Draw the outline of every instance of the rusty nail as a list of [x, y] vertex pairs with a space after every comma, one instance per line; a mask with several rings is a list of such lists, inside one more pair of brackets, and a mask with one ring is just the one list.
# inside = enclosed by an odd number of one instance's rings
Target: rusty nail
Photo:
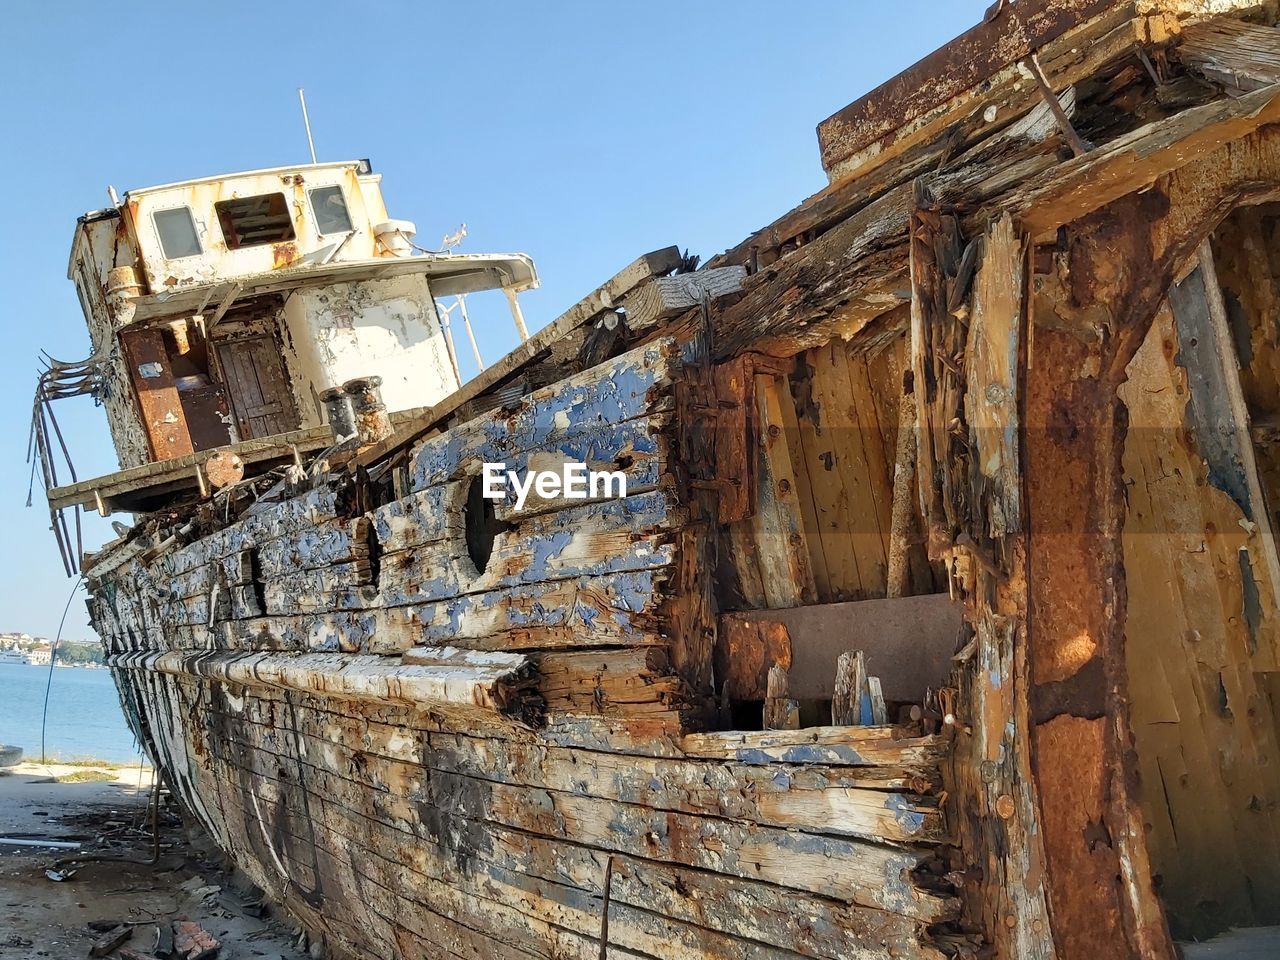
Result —
[[1016, 806], [1012, 797], [1007, 794], [1001, 794], [996, 801], [995, 808], [998, 815], [1001, 819], [1010, 820], [1014, 817], [1016, 810]]

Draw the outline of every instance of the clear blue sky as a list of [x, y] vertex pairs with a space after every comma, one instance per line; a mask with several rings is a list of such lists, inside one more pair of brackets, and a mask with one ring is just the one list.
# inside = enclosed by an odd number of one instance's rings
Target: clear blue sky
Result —
[[[5, 7], [5, 49], [0, 61], [5, 196], [0, 234], [0, 316], [6, 340], [0, 356], [4, 410], [0, 452], [9, 466], [0, 476], [0, 629], [53, 635], [68, 592], [41, 500], [25, 509], [28, 471], [23, 462], [39, 348], [63, 359], [83, 359], [89, 344], [66, 266], [76, 216], [107, 205], [107, 184], [119, 191], [218, 173], [304, 162], [307, 150], [294, 90], [305, 86], [320, 160], [372, 158], [392, 216], [415, 221], [427, 246], [466, 221], [465, 252], [527, 251], [539, 266], [543, 287], [521, 298], [535, 330], [642, 252], [675, 243], [709, 259], [823, 186], [814, 128], [819, 121], [976, 23], [990, 0], [898, 0], [894, 2], [549, 2], [221, 4], [14, 2]], [[88, 401], [63, 401], [58, 410], [83, 479], [116, 467], [103, 415]], [[505, 305], [477, 298], [472, 305], [488, 362], [515, 345]], [[89, 637], [83, 603], [74, 602], [66, 636]], [[90, 517], [85, 546], [111, 538], [110, 528]]]

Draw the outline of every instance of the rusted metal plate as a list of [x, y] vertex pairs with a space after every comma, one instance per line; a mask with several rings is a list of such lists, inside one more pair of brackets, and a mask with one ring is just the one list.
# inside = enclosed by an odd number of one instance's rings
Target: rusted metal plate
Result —
[[769, 669], [776, 664], [788, 670], [792, 663], [791, 642], [785, 625], [762, 616], [731, 614], [722, 618], [722, 625], [717, 637], [717, 674], [723, 678], [723, 693], [732, 701], [752, 701], [765, 699]]
[[193, 451], [181, 398], [177, 389], [162, 334], [159, 330], [136, 331], [121, 338], [128, 363], [130, 376], [138, 399], [139, 411], [147, 432], [153, 460], [164, 460], [189, 454]]
[[983, 22], [821, 123], [817, 129], [824, 170], [830, 171], [842, 160], [889, 135], [922, 114], [975, 87], [997, 71], [1021, 59], [1081, 23], [1113, 7], [1132, 6], [1127, 0], [1023, 0], [1010, 4], [990, 23]]

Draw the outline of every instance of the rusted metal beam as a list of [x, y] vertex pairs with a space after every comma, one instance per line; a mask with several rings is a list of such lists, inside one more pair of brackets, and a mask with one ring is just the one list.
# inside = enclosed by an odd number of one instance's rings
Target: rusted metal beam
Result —
[[913, 66], [822, 122], [817, 129], [824, 169], [831, 173], [843, 160], [886, 137], [936, 107], [974, 87], [999, 70], [1021, 60], [1042, 46], [1091, 18], [1116, 7], [1135, 5], [1114, 0], [1024, 0], [1006, 7], [999, 16], [978, 25]]

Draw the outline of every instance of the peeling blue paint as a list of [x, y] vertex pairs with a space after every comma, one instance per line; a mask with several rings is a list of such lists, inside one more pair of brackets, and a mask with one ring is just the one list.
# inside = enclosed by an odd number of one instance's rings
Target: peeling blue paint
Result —
[[596, 609], [580, 601], [576, 601], [574, 608], [574, 613], [587, 629], [591, 629], [594, 625], [599, 613]]
[[744, 747], [735, 751], [735, 758], [741, 762], [760, 765], [766, 765], [778, 763], [809, 763], [820, 764], [831, 763], [858, 766], [867, 766], [872, 765], [852, 747], [845, 745], [796, 745], [772, 751], [756, 748]]
[[526, 397], [515, 410], [496, 411], [425, 442], [413, 457], [412, 488], [421, 490], [455, 476], [463, 463], [506, 462], [510, 465], [524, 451], [560, 449], [578, 461], [614, 459], [630, 443], [640, 452], [653, 452], [657, 442], [647, 435], [647, 423], [627, 423], [648, 413], [650, 391], [670, 376], [662, 346], [649, 344], [591, 371], [591, 382], [556, 385]]
[[559, 558], [572, 539], [573, 535], [570, 531], [559, 531], [545, 538], [536, 539], [529, 545], [532, 558], [521, 579], [543, 580], [548, 578], [550, 574], [548, 566], [551, 561]]
[[907, 835], [914, 835], [920, 832], [925, 822], [925, 815], [921, 812], [914, 810], [908, 800], [900, 794], [894, 793], [888, 795], [885, 801], [885, 808], [893, 812], [896, 821], [903, 829]]

